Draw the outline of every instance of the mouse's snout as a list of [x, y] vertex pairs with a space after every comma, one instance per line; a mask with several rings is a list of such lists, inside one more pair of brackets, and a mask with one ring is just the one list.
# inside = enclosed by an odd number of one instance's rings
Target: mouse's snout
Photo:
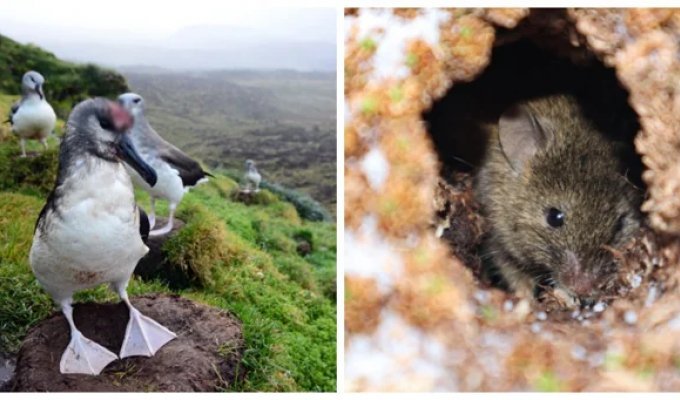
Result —
[[591, 260], [585, 260], [573, 252], [568, 250], [565, 254], [565, 260], [559, 272], [558, 280], [561, 285], [580, 298], [586, 298], [596, 296], [600, 290], [612, 276], [610, 265], [613, 265], [613, 260], [607, 260], [601, 257]]

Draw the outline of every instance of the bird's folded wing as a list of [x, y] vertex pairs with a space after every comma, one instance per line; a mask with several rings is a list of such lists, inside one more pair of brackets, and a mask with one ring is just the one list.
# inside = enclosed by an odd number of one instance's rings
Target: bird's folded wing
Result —
[[12, 124], [14, 123], [13, 119], [14, 113], [15, 115], [21, 105], [21, 101], [16, 101], [11, 107], [8, 120], [4, 121], [6, 122], [10, 122], [8, 123]]
[[201, 168], [200, 164], [185, 154], [180, 150], [173, 146], [164, 146], [159, 152], [160, 158], [169, 164], [178, 171], [184, 186], [194, 186], [200, 180], [206, 177], [206, 173]]

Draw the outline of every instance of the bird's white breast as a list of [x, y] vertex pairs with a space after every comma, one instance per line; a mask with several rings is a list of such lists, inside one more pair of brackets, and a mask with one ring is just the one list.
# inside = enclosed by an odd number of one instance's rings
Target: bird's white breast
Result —
[[13, 122], [12, 126], [12, 130], [21, 136], [27, 138], [45, 138], [52, 132], [56, 123], [56, 116], [54, 111], [50, 104], [43, 100], [31, 97], [24, 101], [12, 118]]
[[81, 161], [75, 172], [63, 182], [63, 196], [59, 199], [57, 212], [48, 213], [45, 232], [36, 231], [30, 257], [32, 267], [37, 278], [46, 286], [74, 290], [95, 286], [101, 283], [118, 281], [129, 278], [138, 261], [149, 250], [142, 241], [139, 231], [139, 221], [130, 179], [121, 164], [90, 159]]
[[157, 198], [161, 198], [173, 203], [179, 203], [184, 195], [185, 191], [182, 181], [177, 170], [173, 168], [163, 160], [148, 152], [141, 148], [137, 148], [141, 157], [156, 171], [157, 177], [157, 182], [153, 187], [149, 186], [135, 170], [127, 165], [125, 167], [135, 185], [141, 188]]
[[254, 171], [247, 171], [245, 175], [245, 179], [252, 182], [259, 183], [261, 179], [261, 175], [258, 172]]

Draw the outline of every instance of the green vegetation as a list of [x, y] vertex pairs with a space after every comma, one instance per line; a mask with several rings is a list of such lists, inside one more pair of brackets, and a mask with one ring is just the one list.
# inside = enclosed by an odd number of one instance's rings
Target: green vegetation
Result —
[[292, 203], [303, 218], [313, 221], [332, 221], [334, 218], [323, 206], [310, 197], [293, 190], [288, 189], [278, 184], [265, 181], [261, 182], [261, 187], [262, 187], [278, 195], [282, 198]]
[[[0, 34], [0, 93], [21, 94], [21, 79], [24, 73], [29, 70], [35, 70], [41, 73], [46, 79], [44, 88], [46, 96], [60, 118], [65, 118], [74, 105], [86, 98], [96, 96], [111, 97], [115, 98], [118, 94], [128, 91], [128, 87], [124, 77], [116, 72], [90, 64], [83, 65], [71, 63], [60, 60], [52, 54], [34, 45], [22, 45]], [[4, 122], [7, 114], [3, 112], [0, 116]]]
[[[260, 187], [267, 190], [260, 191], [254, 199], [255, 203], [262, 204], [267, 204], [274, 194], [280, 198], [294, 205], [294, 206], [301, 218], [311, 221], [324, 221], [328, 222], [336, 220], [332, 214], [321, 204], [306, 194], [299, 191], [288, 188], [276, 183], [272, 183], [265, 180], [260, 183]], [[222, 170], [219, 172], [237, 182], [241, 180], [241, 174], [232, 170]]]
[[[246, 347], [241, 367], [248, 371], [243, 381], [237, 382], [228, 389], [238, 391], [334, 391], [336, 382], [336, 235], [334, 223], [309, 221], [301, 218], [294, 205], [269, 190], [262, 190], [253, 204], [247, 205], [234, 200], [233, 194], [238, 185], [232, 178], [220, 174], [188, 193], [178, 209], [178, 215], [187, 225], [162, 247], [171, 262], [190, 272], [194, 278], [190, 288], [173, 290], [159, 280], [144, 281], [136, 277], [129, 283], [130, 296], [153, 292], [173, 293], [232, 312], [242, 321]], [[28, 261], [35, 221], [55, 178], [58, 151], [56, 138], [50, 138], [50, 149], [44, 152], [37, 143], [29, 141], [27, 150], [39, 152], [38, 156], [20, 160], [18, 140], [11, 136], [6, 125], [0, 128], [0, 353], [15, 353], [28, 329], [54, 311], [52, 301], [33, 277]], [[117, 297], [104, 286], [76, 294], [76, 301], [118, 301]], [[0, 93], [0, 115], [5, 115], [15, 97]], [[138, 191], [138, 202], [143, 207], [148, 207], [148, 195]], [[3, 58], [0, 62], [0, 82], [5, 82], [7, 76]], [[159, 215], [167, 215], [167, 204], [160, 203], [157, 211]], [[80, 92], [64, 99], [65, 103], [76, 102]], [[0, 55], [4, 52], [6, 42], [1, 42]], [[306, 251], [298, 250], [301, 243], [305, 244]], [[48, 75], [48, 85], [56, 78]], [[27, 47], [31, 51], [42, 54], [38, 49]], [[0, 91], [10, 90], [2, 83]]]
[[[248, 372], [245, 381], [237, 383], [233, 390], [281, 391], [331, 391], [335, 389], [336, 354], [335, 259], [335, 227], [331, 223], [301, 221], [291, 204], [277, 200], [265, 206], [237, 203], [222, 194], [224, 185], [236, 186], [235, 182], [225, 177], [218, 177], [186, 194], [177, 215], [188, 223], [164, 248], [172, 262], [191, 270], [198, 280], [194, 287], [174, 292], [194, 300], [232, 311], [243, 323], [246, 348], [243, 366]], [[0, 352], [16, 352], [28, 328], [51, 313], [54, 309], [51, 301], [33, 277], [28, 264], [28, 258], [35, 220], [45, 200], [38, 189], [32, 192], [22, 185], [15, 188], [18, 192], [0, 191], [0, 344]], [[145, 281], [135, 278], [130, 285], [130, 294], [173, 291], [159, 281]], [[76, 301], [118, 301], [114, 294], [104, 286], [77, 294]], [[311, 252], [303, 257], [296, 252], [297, 243], [302, 239], [312, 241]], [[140, 205], [148, 205], [148, 197], [140, 193]], [[14, 143], [0, 143], [1, 154], [5, 154], [4, 148]], [[13, 163], [12, 158], [1, 158], [0, 163]], [[161, 215], [167, 212], [164, 205], [158, 208]]]
[[552, 371], [545, 371], [535, 380], [534, 385], [535, 390], [541, 392], [559, 392], [564, 391], [562, 382], [559, 379]]

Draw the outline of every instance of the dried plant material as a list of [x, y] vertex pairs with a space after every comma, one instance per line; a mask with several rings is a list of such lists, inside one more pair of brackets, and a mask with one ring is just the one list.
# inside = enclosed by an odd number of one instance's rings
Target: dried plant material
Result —
[[[349, 238], [370, 235], [367, 245], [352, 239], [347, 242], [347, 253], [364, 252], [364, 264], [353, 265], [346, 284], [352, 294], [346, 314], [346, 385], [351, 390], [573, 391], [680, 390], [680, 293], [678, 289], [680, 250], [680, 85], [680, 12], [676, 10], [596, 9], [537, 10], [513, 9], [464, 9], [380, 11], [353, 10], [346, 15], [346, 121], [345, 220]], [[579, 64], [599, 61], [615, 68], [620, 81], [630, 93], [630, 104], [640, 118], [641, 128], [635, 143], [647, 170], [648, 199], [645, 204], [650, 226], [623, 248], [608, 249], [617, 258], [618, 274], [602, 288], [602, 297], [592, 304], [577, 304], [565, 293], [547, 290], [538, 301], [479, 285], [480, 258], [475, 250], [486, 229], [471, 192], [472, 175], [441, 172], [434, 147], [422, 121], [422, 113], [458, 83], [474, 80], [490, 63], [492, 48], [527, 37], [545, 50]], [[362, 363], [386, 365], [385, 369], [361, 369]], [[368, 11], [374, 17], [369, 28], [361, 15]]]
[[378, 324], [381, 309], [386, 300], [380, 292], [375, 281], [369, 278], [347, 277], [345, 280], [345, 295], [344, 299], [345, 307], [345, 329], [351, 333], [369, 333], [375, 329]]
[[484, 10], [484, 18], [496, 25], [501, 27], [510, 29], [515, 28], [522, 19], [529, 15], [529, 9], [523, 8], [522, 9], [516, 8], [492, 8]]
[[467, 268], [471, 270], [477, 279], [481, 279], [481, 261], [477, 251], [484, 233], [484, 221], [479, 212], [479, 206], [472, 193], [472, 175], [459, 173], [452, 178], [453, 184], [448, 182], [441, 178], [439, 179], [433, 200], [435, 209], [434, 222], [436, 236], [447, 242], [454, 255], [464, 263]]

